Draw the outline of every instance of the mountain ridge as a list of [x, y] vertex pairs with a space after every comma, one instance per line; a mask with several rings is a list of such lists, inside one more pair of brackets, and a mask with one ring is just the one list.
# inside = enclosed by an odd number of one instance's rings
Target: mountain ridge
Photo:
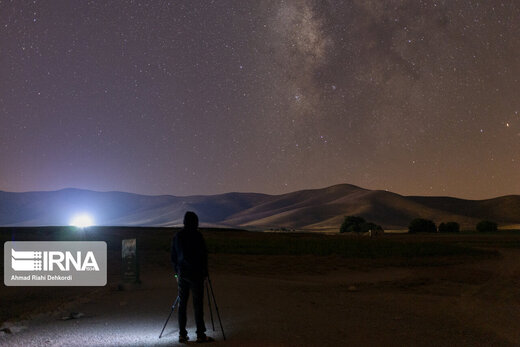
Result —
[[388, 229], [405, 229], [412, 219], [420, 217], [431, 219], [437, 223], [451, 221], [456, 221], [466, 228], [472, 228], [481, 219], [491, 219], [504, 226], [520, 224], [520, 195], [509, 195], [481, 200], [470, 200], [446, 196], [406, 196], [382, 190], [371, 190], [349, 184], [339, 184], [323, 188], [301, 190], [277, 195], [234, 192], [212, 195], [175, 196], [171, 195], [147, 195], [116, 191], [102, 192], [73, 188], [66, 188], [54, 191], [16, 192], [0, 191], [0, 226], [68, 225], [73, 215], [79, 213], [90, 213], [98, 225], [157, 226], [181, 226], [184, 212], [190, 210], [198, 212], [203, 225], [258, 229], [281, 228], [323, 230], [338, 229], [345, 215], [359, 215]]

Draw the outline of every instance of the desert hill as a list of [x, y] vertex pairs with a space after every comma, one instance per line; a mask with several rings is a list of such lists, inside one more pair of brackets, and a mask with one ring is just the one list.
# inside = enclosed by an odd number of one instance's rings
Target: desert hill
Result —
[[520, 224], [520, 196], [512, 195], [484, 200], [468, 200], [446, 197], [403, 196], [392, 192], [364, 189], [350, 184], [342, 184], [321, 189], [303, 190], [280, 195], [272, 195], [253, 193], [230, 193], [217, 195], [180, 197], [167, 195], [151, 196], [120, 192], [99, 192], [76, 189], [65, 189], [57, 191], [16, 193], [0, 191], [0, 226], [68, 225], [73, 214], [84, 212], [91, 214], [98, 225], [163, 226], [181, 225], [185, 210], [197, 211], [205, 226], [227, 226], [257, 229], [270, 228], [319, 229], [338, 228], [345, 215], [360, 215], [389, 229], [406, 228], [411, 219], [419, 217], [432, 219], [437, 223], [444, 221], [457, 221], [464, 227], [472, 227], [481, 219], [491, 219], [502, 225]]

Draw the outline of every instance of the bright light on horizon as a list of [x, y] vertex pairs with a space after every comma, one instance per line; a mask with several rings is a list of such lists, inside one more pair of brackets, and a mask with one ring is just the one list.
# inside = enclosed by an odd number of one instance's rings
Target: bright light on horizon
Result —
[[85, 228], [94, 225], [94, 221], [92, 217], [90, 215], [86, 214], [81, 214], [73, 217], [70, 223], [71, 226], [74, 226], [80, 228]]

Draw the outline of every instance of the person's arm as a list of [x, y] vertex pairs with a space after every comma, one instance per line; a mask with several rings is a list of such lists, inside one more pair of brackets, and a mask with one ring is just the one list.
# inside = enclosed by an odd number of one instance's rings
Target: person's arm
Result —
[[177, 264], [177, 255], [176, 242], [176, 238], [175, 236], [172, 240], [171, 249], [171, 261], [173, 266], [174, 272], [175, 277], [177, 278], [178, 269]]

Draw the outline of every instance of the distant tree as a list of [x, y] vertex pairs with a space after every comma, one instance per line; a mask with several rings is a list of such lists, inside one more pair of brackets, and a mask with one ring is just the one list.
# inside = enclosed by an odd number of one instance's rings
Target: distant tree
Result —
[[494, 232], [498, 230], [498, 228], [497, 223], [493, 222], [494, 221], [482, 220], [476, 226], [476, 230], [479, 232]]
[[438, 231], [434, 222], [430, 220], [421, 218], [415, 218], [417, 219], [412, 220], [409, 225], [409, 233], [416, 233], [423, 232], [434, 233]]
[[350, 232], [353, 233], [364, 233], [370, 231], [377, 233], [383, 232], [383, 228], [376, 224], [370, 222], [366, 222], [364, 218], [356, 216], [346, 216], [340, 228], [340, 233]]
[[346, 216], [340, 228], [340, 233], [351, 232], [361, 232], [361, 225], [365, 224], [366, 222], [362, 217], [354, 216]]
[[439, 224], [438, 231], [442, 233], [455, 233], [460, 231], [460, 225], [456, 222], [446, 222], [448, 223], [443, 223]]
[[376, 233], [381, 232], [383, 232], [383, 228], [381, 226], [374, 223], [369, 222], [361, 225], [361, 232], [366, 232], [371, 231]]

